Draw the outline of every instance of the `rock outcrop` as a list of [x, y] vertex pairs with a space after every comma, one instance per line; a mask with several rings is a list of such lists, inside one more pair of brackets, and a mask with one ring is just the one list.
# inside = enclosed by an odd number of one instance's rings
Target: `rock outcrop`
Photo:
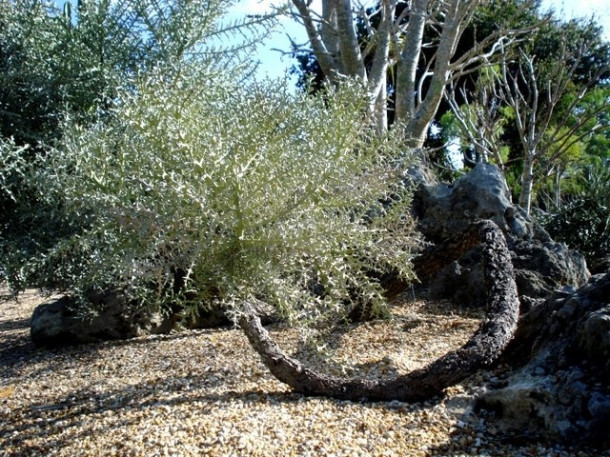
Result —
[[[85, 311], [82, 306], [78, 306], [73, 298], [65, 296], [55, 301], [40, 305], [35, 309], [30, 322], [30, 332], [33, 342], [39, 346], [52, 346], [91, 343], [108, 340], [127, 339], [139, 336], [170, 333], [175, 330], [209, 328], [232, 325], [234, 321], [220, 308], [202, 308], [196, 315], [186, 314], [182, 308], [178, 307], [163, 312], [143, 306], [137, 306], [127, 300], [124, 294], [116, 290], [89, 294], [88, 298], [91, 304], [91, 310]], [[261, 305], [257, 311], [265, 324], [276, 321], [278, 317], [274, 309]]]
[[138, 309], [128, 304], [124, 295], [117, 291], [108, 291], [103, 293], [89, 294], [95, 311], [86, 314], [71, 297], [63, 297], [55, 301], [40, 305], [35, 309], [30, 322], [30, 332], [33, 342], [40, 346], [50, 346], [89, 343], [115, 339], [124, 339], [154, 333], [160, 333], [170, 330], [171, 321], [164, 317], [158, 312], [153, 312], [143, 308]]
[[[452, 184], [420, 185], [414, 196], [414, 209], [420, 229], [428, 241], [436, 243], [460, 233], [475, 219], [490, 219], [504, 232], [512, 257], [520, 298], [525, 312], [535, 302], [564, 287], [577, 287], [585, 283], [589, 276], [584, 257], [563, 244], [554, 242], [547, 233], [518, 206], [512, 204], [506, 183], [501, 170], [491, 164], [479, 163], [475, 168]], [[469, 253], [448, 265], [429, 281], [429, 298], [447, 298], [464, 305], [479, 306], [485, 304], [484, 288], [482, 282], [483, 275], [478, 251], [474, 249]]]
[[508, 369], [494, 387], [479, 397], [476, 402], [476, 409], [490, 411], [497, 426], [507, 432], [526, 433], [552, 440], [559, 440], [573, 444], [585, 444], [610, 450], [610, 273], [593, 276], [586, 285], [572, 293], [561, 292], [554, 294], [522, 317], [514, 339], [500, 360]]

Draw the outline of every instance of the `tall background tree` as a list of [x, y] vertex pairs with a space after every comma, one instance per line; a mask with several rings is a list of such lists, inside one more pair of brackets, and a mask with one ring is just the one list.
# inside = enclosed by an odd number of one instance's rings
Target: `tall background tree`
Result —
[[466, 81], [460, 91], [450, 90], [447, 95], [454, 119], [462, 134], [462, 139], [477, 151], [478, 160], [492, 160], [504, 169], [506, 160], [501, 151], [507, 146], [506, 139], [497, 134], [509, 131], [518, 140], [509, 145], [520, 168], [518, 202], [526, 211], [530, 211], [536, 182], [542, 182], [547, 177], [554, 177], [554, 201], [559, 202], [560, 190], [559, 181], [569, 165], [583, 156], [585, 143], [596, 134], [608, 128], [605, 118], [610, 107], [607, 95], [610, 57], [608, 45], [600, 39], [599, 27], [592, 23], [573, 22], [565, 24], [545, 24], [530, 41], [503, 52], [502, 62], [498, 66], [488, 68], [483, 79], [478, 74], [474, 90], [468, 91]]
[[[539, 9], [538, 3], [479, 1], [476, 5], [457, 2], [379, 2], [376, 7], [365, 9], [352, 2], [326, 2], [319, 14], [299, 0], [293, 2], [297, 16], [307, 30], [312, 50], [295, 47], [301, 88], [306, 86], [309, 77], [314, 76], [314, 88], [325, 78], [336, 80], [339, 75], [353, 75], [367, 80], [372, 104], [369, 112], [376, 114], [379, 127], [397, 122], [405, 131], [411, 146], [427, 145], [427, 155], [446, 179], [456, 175], [447, 157], [462, 153], [467, 167], [484, 160], [494, 163], [503, 170], [514, 198], [527, 212], [560, 211], [563, 205], [582, 194], [581, 175], [591, 173], [593, 163], [607, 163], [608, 102], [610, 53], [599, 26], [594, 20], [563, 21]], [[384, 37], [389, 23], [390, 44], [386, 54]], [[380, 86], [377, 76], [382, 66], [387, 75]], [[338, 4], [353, 22], [339, 18]], [[409, 74], [408, 91], [398, 88]], [[451, 18], [462, 24], [456, 29], [451, 28]], [[419, 26], [424, 27], [421, 36], [412, 32]], [[448, 46], [452, 53], [444, 52], [442, 46]], [[386, 110], [380, 110], [382, 98]]]
[[[506, 46], [532, 29], [531, 24], [521, 24], [519, 28], [507, 27], [499, 22], [484, 35], [474, 34], [466, 38], [469, 46], [460, 48], [460, 44], [469, 25], [481, 7], [494, 2], [453, 0], [449, 1], [419, 0], [411, 2], [392, 0], [381, 1], [374, 9], [355, 8], [356, 4], [348, 0], [323, 2], [320, 15], [304, 0], [293, 0], [295, 15], [306, 29], [313, 53], [324, 76], [335, 83], [342, 77], [358, 77], [366, 81], [370, 102], [370, 111], [380, 130], [388, 128], [388, 108], [393, 110], [392, 116], [402, 130], [406, 141], [415, 148], [421, 147], [442, 101], [446, 85], [485, 64], [500, 49], [500, 45]], [[522, 8], [530, 3], [518, 2]]]

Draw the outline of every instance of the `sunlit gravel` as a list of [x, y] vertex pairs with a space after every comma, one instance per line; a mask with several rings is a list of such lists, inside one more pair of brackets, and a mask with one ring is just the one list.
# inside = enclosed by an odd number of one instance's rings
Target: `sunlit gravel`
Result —
[[[205, 330], [54, 349], [33, 347], [29, 339], [29, 318], [34, 307], [45, 300], [31, 290], [17, 302], [5, 300], [0, 305], [0, 456], [322, 456], [546, 456], [591, 456], [595, 454], [505, 435], [468, 410], [469, 400], [490, 373], [481, 373], [464, 384], [449, 389], [446, 397], [425, 403], [407, 404], [395, 401], [376, 403], [339, 401], [325, 398], [309, 398], [293, 393], [267, 372], [239, 329]], [[395, 319], [345, 327], [327, 338], [325, 357], [302, 348], [296, 331], [274, 326], [271, 333], [286, 351], [327, 372], [346, 376], [389, 377], [412, 370], [463, 344], [476, 328], [481, 316], [445, 303], [406, 302], [394, 307]]]

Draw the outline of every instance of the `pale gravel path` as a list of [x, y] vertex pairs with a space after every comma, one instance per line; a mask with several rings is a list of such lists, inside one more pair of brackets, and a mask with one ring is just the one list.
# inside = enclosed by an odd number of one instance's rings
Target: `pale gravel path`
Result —
[[[445, 399], [423, 404], [345, 402], [322, 398], [308, 398], [291, 393], [268, 373], [240, 331], [229, 329], [197, 331], [61, 349], [34, 349], [28, 337], [28, 319], [41, 298], [31, 291], [17, 303], [8, 300], [0, 304], [0, 456], [295, 456], [522, 456], [563, 456], [594, 457], [593, 453], [571, 451], [542, 444], [515, 444], [481, 420], [463, 412], [474, 384], [453, 387]], [[453, 314], [444, 307], [412, 303], [396, 307], [396, 322], [376, 322], [353, 327], [333, 340], [336, 351], [332, 363], [326, 365], [328, 372], [372, 376], [390, 376], [416, 368], [465, 342], [479, 323], [475, 316]], [[294, 331], [276, 328], [272, 333], [289, 353], [298, 350], [298, 339]], [[319, 366], [318, 359], [299, 349], [299, 356]]]

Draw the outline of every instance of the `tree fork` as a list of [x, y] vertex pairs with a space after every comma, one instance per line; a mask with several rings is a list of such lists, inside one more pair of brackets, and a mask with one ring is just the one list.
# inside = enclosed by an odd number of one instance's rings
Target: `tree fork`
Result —
[[[475, 236], [483, 246], [482, 251], [488, 305], [488, 315], [468, 342], [460, 348], [445, 355], [425, 367], [389, 380], [374, 381], [357, 378], [343, 378], [324, 375], [306, 367], [297, 360], [286, 355], [263, 327], [252, 303], [246, 303], [244, 312], [240, 318], [239, 323], [253, 347], [260, 355], [264, 363], [276, 378], [292, 387], [294, 391], [307, 395], [324, 396], [357, 401], [363, 399], [378, 401], [421, 401], [440, 394], [444, 389], [461, 381], [481, 367], [490, 365], [502, 352], [514, 334], [518, 320], [519, 304], [511, 259], [504, 236], [499, 228], [492, 221], [479, 221], [472, 224], [460, 238], [462, 242], [453, 243], [454, 249], [451, 255], [460, 255], [471, 247]], [[440, 251], [435, 250], [443, 260], [447, 258], [444, 252], [441, 257]], [[437, 259], [430, 256], [430, 263]]]

